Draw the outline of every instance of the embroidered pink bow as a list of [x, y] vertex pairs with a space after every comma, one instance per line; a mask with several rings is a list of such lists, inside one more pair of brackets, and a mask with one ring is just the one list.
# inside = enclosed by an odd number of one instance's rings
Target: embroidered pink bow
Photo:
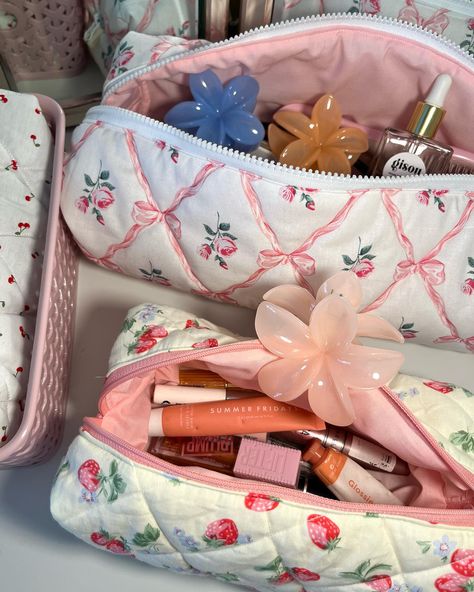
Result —
[[294, 400], [306, 391], [310, 408], [322, 419], [336, 425], [348, 425], [354, 421], [354, 413], [349, 388], [366, 389], [377, 388], [389, 382], [398, 371], [403, 361], [403, 355], [397, 352], [362, 346], [353, 342], [357, 335], [387, 338], [403, 342], [403, 336], [385, 320], [370, 314], [356, 314], [362, 298], [360, 281], [353, 272], [339, 272], [320, 287], [316, 299], [306, 290], [296, 285], [280, 286], [267, 292], [257, 310], [255, 325], [257, 334], [263, 345], [278, 358], [260, 369], [258, 379], [261, 390], [277, 400], [288, 401]]
[[441, 261], [433, 259], [423, 260], [417, 262], [406, 260], [402, 261], [398, 263], [394, 275], [394, 280], [397, 281], [404, 279], [414, 273], [419, 273], [423, 278], [427, 280], [433, 285], [439, 285], [445, 281], [444, 265]]
[[273, 250], [261, 250], [257, 259], [257, 264], [265, 269], [271, 269], [281, 264], [285, 264], [289, 262], [293, 265], [300, 271], [302, 275], [312, 275], [315, 271], [315, 260], [309, 255], [305, 253], [296, 251], [292, 253], [288, 254]]
[[146, 201], [139, 201], [134, 203], [134, 206], [132, 214], [134, 221], [138, 224], [147, 226], [156, 222], [160, 222], [164, 219], [170, 227], [177, 239], [181, 238], [181, 223], [174, 213], [166, 211], [162, 212], [153, 204]]

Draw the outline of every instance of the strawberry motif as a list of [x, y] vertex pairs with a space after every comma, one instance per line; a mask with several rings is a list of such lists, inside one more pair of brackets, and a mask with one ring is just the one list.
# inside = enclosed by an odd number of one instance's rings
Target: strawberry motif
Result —
[[104, 546], [109, 542], [110, 538], [109, 534], [105, 531], [101, 529], [99, 532], [93, 532], [90, 536], [91, 541], [96, 544], [100, 546]]
[[436, 579], [434, 583], [435, 588], [439, 592], [469, 592], [474, 589], [474, 581], [470, 580], [467, 578], [456, 573], [448, 573]]
[[108, 503], [116, 500], [120, 494], [124, 493], [126, 487], [126, 483], [118, 471], [118, 463], [114, 459], [110, 464], [108, 476], [101, 469], [98, 463], [92, 459], [87, 459], [79, 468], [77, 473], [79, 481], [83, 487], [81, 500], [88, 502], [95, 502], [100, 495], [105, 495]]
[[80, 466], [78, 470], [78, 478], [81, 484], [87, 491], [91, 492], [95, 492], [98, 488], [100, 484], [100, 467], [96, 461], [92, 459], [89, 459]]
[[208, 338], [208, 339], [192, 344], [191, 348], [198, 349], [217, 347], [218, 345], [218, 340], [214, 338]]
[[294, 581], [294, 579], [292, 575], [287, 571], [286, 571], [281, 574], [275, 577], [268, 580], [270, 584], [277, 585], [282, 585], [290, 583]]
[[451, 557], [451, 566], [454, 571], [461, 575], [469, 578], [474, 577], [474, 549], [458, 549], [454, 551]]
[[331, 551], [336, 548], [337, 545], [340, 541], [340, 529], [335, 523], [325, 516], [313, 514], [307, 517], [307, 524], [308, 532], [312, 542], [321, 549]]
[[387, 592], [392, 586], [392, 580], [390, 576], [384, 574], [380, 575], [376, 575], [371, 577], [369, 581], [365, 582], [367, 586], [374, 590], [378, 592]]
[[302, 581], [317, 581], [320, 579], [320, 575], [305, 568], [299, 567], [295, 567], [290, 569], [290, 571], [297, 580]]
[[274, 509], [279, 505], [280, 501], [278, 498], [273, 497], [266, 494], [253, 493], [249, 493], [245, 498], [245, 506], [250, 510], [258, 512], [265, 512], [270, 511]]
[[127, 554], [131, 551], [125, 540], [116, 538], [109, 541], [106, 545], [106, 549], [113, 553], [120, 554]]
[[236, 543], [239, 535], [237, 527], [234, 521], [228, 518], [224, 518], [213, 522], [208, 525], [202, 539], [210, 546], [216, 547], [226, 545], [232, 545]]
[[341, 577], [351, 579], [352, 581], [364, 583], [371, 589], [377, 592], [386, 592], [392, 588], [392, 579], [387, 573], [377, 574], [373, 572], [392, 570], [391, 565], [379, 563], [372, 566], [370, 558], [358, 565], [354, 571], [350, 572], [342, 572], [339, 574]]
[[437, 381], [427, 381], [423, 382], [424, 385], [443, 394], [447, 394], [453, 391], [454, 387], [454, 385], [448, 383]]

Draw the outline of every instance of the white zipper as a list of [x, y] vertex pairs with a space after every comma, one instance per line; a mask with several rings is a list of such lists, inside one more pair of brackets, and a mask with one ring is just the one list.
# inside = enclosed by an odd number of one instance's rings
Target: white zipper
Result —
[[[298, 186], [303, 183], [317, 183], [320, 189], [347, 189], [350, 180], [350, 190], [383, 188], [412, 187], [430, 187], [438, 182], [443, 184], [443, 188], [454, 190], [466, 190], [466, 181], [472, 180], [472, 175], [464, 174], [437, 174], [397, 177], [376, 177], [343, 175], [309, 171], [303, 168], [285, 165], [205, 141], [165, 123], [123, 108], [103, 105], [90, 109], [84, 122], [93, 122], [100, 120], [107, 124], [133, 129], [145, 137], [152, 139], [160, 139], [185, 152], [191, 148], [193, 155], [211, 159], [214, 153], [224, 165], [258, 175], [280, 183], [284, 180], [286, 184]], [[174, 62], [208, 51], [267, 37], [303, 31], [316, 26], [322, 28], [335, 25], [358, 26], [363, 25], [370, 29], [389, 32], [402, 32], [405, 37], [422, 42], [426, 45], [440, 51], [472, 69], [474, 74], [474, 58], [460, 48], [457, 44], [421, 27], [389, 18], [354, 14], [330, 14], [332, 15], [311, 16], [259, 27], [229, 39], [181, 52], [170, 57], [158, 60], [152, 64], [136, 68], [119, 76], [105, 85], [103, 101], [112, 93], [125, 84], [136, 78]]]
[[99, 120], [109, 126], [130, 129], [151, 140], [162, 140], [179, 151], [207, 159], [219, 158], [219, 162], [229, 167], [262, 176], [269, 180], [296, 186], [304, 185], [306, 187], [316, 183], [319, 189], [365, 189], [409, 187], [423, 188], [432, 187], [437, 183], [442, 183], [443, 189], [455, 190], [459, 189], [465, 191], [469, 182], [474, 183], [474, 175], [464, 174], [438, 174], [398, 177], [381, 177], [353, 176], [309, 171], [300, 168], [285, 165], [228, 148], [200, 139], [195, 136], [152, 118], [118, 107], [103, 105], [90, 108], [83, 123], [92, 124]]

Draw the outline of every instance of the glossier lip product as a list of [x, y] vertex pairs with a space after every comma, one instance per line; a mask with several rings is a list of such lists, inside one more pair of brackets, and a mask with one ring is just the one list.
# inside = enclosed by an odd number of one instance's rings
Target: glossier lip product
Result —
[[242, 389], [226, 388], [207, 388], [199, 386], [187, 386], [163, 385], [157, 384], [154, 389], [153, 400], [155, 404], [166, 406], [167, 405], [195, 403], [225, 400], [230, 400], [262, 396], [261, 392]]
[[380, 482], [362, 467], [346, 455], [331, 448], [325, 448], [318, 440], [314, 440], [303, 454], [303, 461], [311, 463], [314, 473], [339, 500], [348, 502], [374, 504], [402, 505], [401, 500], [397, 497]]
[[408, 475], [410, 472], [408, 464], [386, 449], [379, 445], [366, 440], [353, 433], [337, 428], [330, 428], [321, 431], [303, 430], [298, 430], [294, 432], [282, 434], [279, 437], [290, 440], [291, 442], [302, 445], [307, 445], [310, 440], [317, 439], [326, 447], [332, 448], [345, 454], [367, 468], [375, 469], [400, 475]]
[[247, 391], [248, 389], [239, 387], [230, 383], [219, 375], [208, 370], [183, 367], [179, 367], [179, 386], [189, 386], [211, 388], [229, 388], [235, 390], [240, 390]]
[[246, 434], [250, 434], [270, 431], [285, 431], [299, 429], [321, 430], [326, 426], [321, 419], [312, 413], [274, 400], [266, 396], [262, 396], [231, 401], [223, 401], [178, 405], [155, 408], [151, 410], [149, 422], [149, 436], [208, 436]]

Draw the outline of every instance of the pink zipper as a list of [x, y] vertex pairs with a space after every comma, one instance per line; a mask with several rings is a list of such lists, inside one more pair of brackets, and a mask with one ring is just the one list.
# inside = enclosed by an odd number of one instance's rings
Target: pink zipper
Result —
[[[222, 489], [241, 492], [252, 491], [258, 484], [258, 490], [283, 500], [312, 505], [317, 501], [318, 505], [330, 509], [363, 512], [373, 512], [411, 517], [435, 523], [441, 522], [447, 524], [474, 525], [474, 513], [470, 510], [445, 510], [404, 506], [361, 504], [337, 501], [314, 495], [264, 483], [240, 479], [221, 479], [211, 476], [203, 476], [189, 469], [174, 465], [130, 445], [126, 441], [95, 425], [91, 419], [85, 417], [82, 429], [99, 441], [116, 450], [125, 456], [139, 463], [167, 473], [172, 476], [181, 477]], [[170, 353], [161, 353], [143, 360], [122, 367], [112, 372], [107, 378], [99, 400], [99, 408], [102, 415], [107, 411], [105, 397], [114, 388], [125, 381], [138, 376], [144, 372], [170, 364]], [[445, 463], [473, 489], [474, 478], [467, 470], [452, 459], [406, 407], [402, 403], [390, 388], [382, 387], [392, 404], [401, 409], [404, 414]], [[172, 363], [176, 364], [203, 359], [215, 353], [264, 349], [259, 340], [250, 340], [199, 351], [185, 351], [172, 356]]]
[[220, 479], [211, 475], [203, 475], [189, 469], [171, 464], [156, 457], [147, 452], [135, 448], [122, 439], [93, 424], [90, 418], [85, 418], [82, 430], [88, 433], [95, 439], [105, 444], [130, 459], [142, 465], [147, 466], [165, 473], [171, 477], [180, 477], [220, 489], [244, 493], [256, 490], [260, 493], [264, 493], [286, 502], [295, 502], [310, 506], [318, 505], [327, 509], [365, 513], [379, 513], [402, 516], [426, 521], [434, 524], [438, 523], [467, 526], [474, 525], [474, 513], [470, 510], [445, 510], [405, 506], [362, 504], [333, 500], [316, 495], [269, 484], [250, 480], [228, 478]]

